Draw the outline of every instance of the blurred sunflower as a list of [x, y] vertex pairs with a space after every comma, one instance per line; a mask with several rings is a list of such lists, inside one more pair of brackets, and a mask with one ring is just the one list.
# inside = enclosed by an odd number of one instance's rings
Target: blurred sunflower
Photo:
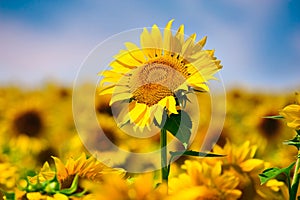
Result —
[[169, 189], [171, 196], [168, 198], [173, 199], [184, 199], [195, 200], [204, 199], [219, 199], [230, 200], [239, 199], [243, 193], [238, 189], [239, 182], [239, 178], [235, 176], [232, 172], [222, 171], [222, 166], [220, 161], [211, 166], [204, 162], [186, 160], [182, 168], [187, 172], [182, 173], [176, 178], [172, 178], [169, 183], [170, 187]]
[[100, 95], [108, 94], [112, 94], [110, 105], [120, 101], [127, 100], [129, 104], [125, 115], [120, 124], [133, 123], [142, 130], [155, 120], [158, 125], [162, 123], [163, 115], [165, 108], [168, 114], [178, 114], [178, 109], [185, 104], [179, 98], [190, 92], [201, 91], [208, 91], [207, 80], [214, 79], [213, 75], [222, 68], [219, 61], [214, 56], [214, 50], [204, 50], [202, 49], [206, 42], [206, 37], [202, 38], [199, 42], [195, 43], [196, 34], [193, 34], [185, 40], [184, 35], [184, 25], [180, 26], [175, 35], [171, 31], [173, 20], [170, 20], [165, 27], [163, 37], [158, 26], [154, 24], [150, 33], [145, 27], [140, 37], [141, 48], [132, 43], [125, 43], [127, 50], [121, 50], [119, 54], [115, 56], [115, 60], [109, 64], [113, 69], [104, 71], [99, 74], [104, 77], [100, 83]]
[[124, 171], [122, 170], [118, 170], [110, 168], [106, 166], [102, 163], [92, 156], [88, 158], [87, 157], [85, 153], [82, 153], [82, 154], [78, 159], [74, 160], [73, 158], [69, 158], [66, 163], [65, 166], [59, 158], [55, 157], [53, 157], [54, 161], [55, 161], [55, 165], [57, 177], [59, 181], [61, 184], [61, 188], [69, 188], [71, 185], [76, 175], [77, 175], [81, 178], [86, 179], [97, 182], [102, 180], [105, 175], [114, 173], [118, 174], [122, 176], [125, 175]]
[[9, 106], [4, 113], [4, 119], [3, 123], [7, 129], [5, 131], [12, 136], [17, 137], [20, 135], [25, 135], [32, 138], [41, 138], [47, 129], [49, 120], [46, 114], [48, 110], [44, 104], [42, 97], [41, 99], [38, 94], [30, 94], [24, 93], [22, 101], [18, 100], [15, 100], [13, 105]]
[[4, 119], [1, 121], [1, 125], [3, 128], [1, 136], [2, 143], [2, 151], [4, 155], [7, 155], [9, 161], [24, 168], [35, 168], [37, 164], [43, 163], [45, 161], [39, 161], [39, 156], [42, 151], [49, 149], [49, 143], [45, 138], [47, 134], [48, 130], [48, 116], [44, 113], [47, 113], [42, 100], [38, 98], [38, 95], [24, 94], [23, 101], [20, 102], [16, 100], [13, 106], [8, 107], [4, 114]]
[[31, 192], [26, 194], [26, 197], [22, 197], [25, 198], [28, 200], [66, 200], [70, 199], [65, 195], [61, 194], [55, 194], [52, 196], [46, 195], [48, 194], [43, 194], [39, 192]]
[[163, 200], [167, 195], [167, 187], [164, 183], [156, 187], [157, 181], [152, 173], [146, 173], [133, 178], [125, 179], [119, 176], [113, 175], [109, 177], [108, 176], [104, 178], [103, 184], [99, 185], [91, 184], [87, 184], [86, 187], [91, 191], [91, 195], [87, 195], [87, 199], [104, 200], [110, 199], [111, 200], [118, 200], [122, 199], [135, 200]]
[[9, 191], [13, 190], [16, 185], [16, 184], [18, 177], [18, 168], [10, 163], [6, 162], [2, 163], [0, 163], [0, 190]]
[[[282, 198], [282, 191], [274, 191], [272, 187], [262, 187], [259, 180], [258, 175], [271, 164], [255, 157], [256, 152], [259, 146], [255, 145], [250, 145], [250, 141], [245, 141], [242, 145], [237, 145], [231, 144], [229, 140], [227, 140], [225, 145], [222, 149], [219, 145], [214, 145], [213, 152], [217, 154], [226, 155], [225, 157], [221, 158], [213, 159], [205, 158], [206, 162], [210, 163], [214, 163], [216, 159], [222, 161], [222, 168], [224, 171], [228, 171], [234, 174], [240, 181], [237, 188], [242, 191], [241, 199], [275, 199]], [[275, 197], [265, 197], [260, 194], [268, 193], [273, 195]]]

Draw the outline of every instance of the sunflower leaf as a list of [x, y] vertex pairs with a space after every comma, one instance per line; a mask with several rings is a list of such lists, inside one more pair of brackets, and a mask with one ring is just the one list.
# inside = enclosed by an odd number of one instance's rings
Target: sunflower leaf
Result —
[[179, 156], [184, 155], [188, 156], [201, 157], [224, 157], [225, 155], [216, 154], [207, 152], [199, 152], [191, 150], [187, 150], [189, 151], [176, 151], [174, 152], [170, 151], [171, 156]]
[[292, 164], [285, 168], [279, 169], [281, 168], [269, 168], [265, 170], [260, 174], [259, 175], [260, 180], [261, 184], [265, 184], [268, 181], [272, 179], [277, 177], [279, 174], [284, 173], [288, 178], [290, 173], [290, 172], [293, 167], [295, 164], [295, 162], [292, 163]]
[[284, 117], [280, 115], [275, 115], [277, 116], [266, 116], [262, 118], [271, 119], [283, 119]]
[[181, 110], [177, 112], [179, 113], [177, 114], [172, 114], [169, 116], [167, 118], [163, 127], [163, 128], [167, 130], [173, 135], [180, 141], [181, 141], [185, 148], [187, 148], [188, 143], [190, 139], [191, 134], [192, 122], [190, 117], [185, 111]]

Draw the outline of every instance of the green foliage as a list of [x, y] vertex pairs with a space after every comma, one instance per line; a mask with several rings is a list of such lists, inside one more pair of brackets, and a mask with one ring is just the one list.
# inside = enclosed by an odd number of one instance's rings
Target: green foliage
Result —
[[201, 157], [222, 157], [226, 155], [212, 154], [214, 153], [204, 152], [199, 152], [191, 150], [186, 150], [188, 151], [180, 151], [172, 152], [172, 151], [170, 152], [171, 156], [179, 156], [184, 155], [188, 156]]
[[279, 169], [281, 168], [269, 168], [263, 171], [261, 175], [260, 173], [259, 176], [261, 184], [265, 184], [268, 181], [272, 179], [277, 177], [279, 174], [284, 173], [289, 179], [290, 175], [290, 172], [295, 164], [295, 162], [292, 163], [292, 164], [285, 168]]
[[63, 194], [69, 196], [75, 196], [80, 197], [84, 195], [86, 191], [84, 191], [80, 193], [76, 193], [76, 192], [78, 189], [78, 177], [77, 173], [73, 180], [71, 185], [70, 188], [67, 188], [61, 189], [60, 183], [57, 178], [57, 176], [54, 176], [53, 179], [48, 180], [41, 182], [40, 182], [38, 178], [37, 181], [35, 184], [30, 182], [27, 178], [26, 182], [27, 180], [27, 184], [25, 188], [20, 188], [23, 190], [27, 192], [38, 192], [46, 194], [51, 195], [58, 193]]
[[298, 133], [294, 138], [290, 140], [284, 141], [284, 144], [289, 145], [291, 145], [297, 147], [297, 149], [300, 149], [300, 136]]
[[15, 200], [16, 198], [15, 197], [15, 193], [13, 192], [7, 192], [3, 190], [0, 188], [0, 198], [2, 194], [4, 197], [5, 195], [6, 200]]
[[278, 116], [266, 116], [262, 118], [271, 119], [284, 119], [284, 117], [280, 115], [276, 115]]
[[184, 111], [179, 109], [178, 114], [172, 114], [169, 116], [167, 116], [165, 123], [163, 128], [167, 130], [173, 135], [180, 141], [181, 141], [185, 148], [187, 148], [188, 143], [190, 139], [192, 126], [192, 122], [190, 116]]

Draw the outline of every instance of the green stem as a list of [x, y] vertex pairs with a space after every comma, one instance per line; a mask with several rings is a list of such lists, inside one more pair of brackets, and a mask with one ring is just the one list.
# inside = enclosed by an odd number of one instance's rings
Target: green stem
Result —
[[300, 152], [298, 148], [298, 154], [295, 168], [292, 182], [291, 187], [290, 200], [296, 200], [297, 193], [299, 184], [299, 179], [300, 177], [298, 171], [299, 171], [300, 163]]
[[168, 165], [169, 167], [167, 160], [167, 133], [166, 129], [162, 128], [161, 131], [160, 141], [161, 147], [161, 170], [162, 182], [164, 182], [168, 183], [168, 178], [169, 174]]

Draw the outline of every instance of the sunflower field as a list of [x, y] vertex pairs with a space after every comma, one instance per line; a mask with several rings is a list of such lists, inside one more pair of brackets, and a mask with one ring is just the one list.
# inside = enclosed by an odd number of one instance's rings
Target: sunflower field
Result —
[[[0, 199], [26, 199], [30, 200], [47, 199], [62, 199], [159, 200], [225, 200], [296, 199], [298, 194], [300, 158], [298, 150], [300, 146], [300, 99], [297, 93], [270, 92], [266, 93], [249, 91], [243, 88], [232, 88], [222, 92], [212, 92], [208, 81], [215, 81], [215, 74], [222, 69], [221, 61], [214, 56], [214, 50], [203, 50], [206, 40], [206, 36], [197, 42], [195, 33], [185, 39], [183, 24], [174, 35], [171, 30], [173, 20], [169, 20], [162, 34], [155, 24], [150, 31], [145, 28], [140, 36], [141, 44], [126, 43], [110, 64], [110, 69], [98, 72], [102, 78], [95, 88], [95, 83], [86, 83], [79, 86], [80, 95], [70, 86], [50, 82], [35, 88], [29, 88], [13, 85], [0, 86]], [[87, 101], [85, 91], [94, 91], [93, 101]], [[87, 105], [92, 108], [92, 112], [88, 112], [82, 105]]]
[[[283, 145], [283, 141], [290, 139], [295, 135], [294, 131], [286, 125], [283, 120], [264, 118], [264, 116], [277, 115], [284, 106], [297, 102], [295, 94], [260, 94], [237, 89], [227, 90], [227, 115], [221, 135], [212, 151], [226, 156], [219, 158], [205, 158], [183, 157], [172, 163], [167, 195], [167, 186], [163, 184], [157, 185], [160, 181], [159, 171], [136, 174], [126, 173], [121, 167], [127, 163], [134, 162], [129, 156], [121, 159], [115, 168], [107, 167], [97, 160], [86, 150], [77, 133], [72, 116], [72, 89], [54, 84], [46, 84], [40, 89], [24, 89], [14, 86], [1, 87], [1, 137], [0, 178], [1, 198], [12, 199], [133, 199], [288, 199], [288, 187], [285, 176], [281, 175], [261, 186], [258, 175], [265, 169], [269, 167], [286, 167], [297, 158], [297, 150], [292, 146]], [[155, 137], [136, 143], [121, 133], [114, 122], [108, 102], [109, 97], [95, 105], [97, 116], [104, 125], [105, 133], [114, 143], [136, 152], [140, 152], [155, 148], [159, 145], [159, 139]], [[201, 131], [207, 127], [208, 122], [204, 120], [200, 127], [192, 145], [196, 149], [202, 142]], [[94, 138], [95, 142], [105, 151], [105, 143], [101, 143], [102, 138]], [[207, 100], [205, 93], [201, 98]], [[209, 104], [205, 101], [201, 104]]]

